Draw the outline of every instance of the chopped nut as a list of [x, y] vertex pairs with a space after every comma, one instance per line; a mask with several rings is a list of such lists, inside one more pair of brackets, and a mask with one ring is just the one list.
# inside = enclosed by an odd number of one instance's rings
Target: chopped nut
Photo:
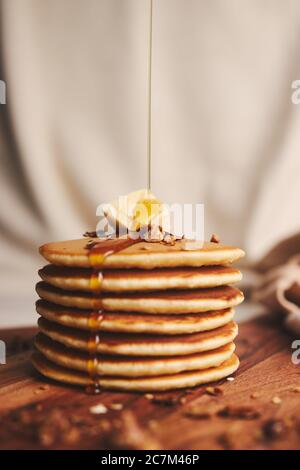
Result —
[[118, 449], [135, 450], [159, 450], [163, 449], [162, 445], [149, 430], [145, 429], [145, 426], [141, 426], [132, 412], [128, 411], [124, 411], [120, 414], [121, 418], [117, 426], [113, 420], [112, 427], [104, 438], [106, 447], [114, 450]]
[[250, 420], [259, 418], [260, 416], [260, 412], [254, 408], [249, 406], [226, 406], [226, 407], [218, 411], [218, 416], [231, 418], [244, 419]]
[[249, 396], [253, 399], [255, 399], [259, 397], [261, 395], [257, 392], [254, 392]]
[[198, 419], [208, 419], [212, 417], [212, 413], [208, 410], [203, 407], [203, 405], [199, 406], [195, 405], [193, 405], [186, 410], [184, 414], [188, 417]]
[[44, 391], [45, 390], [49, 390], [50, 388], [51, 387], [47, 384], [43, 384], [45, 385], [41, 385], [39, 388], [39, 389]]
[[49, 389], [50, 388], [49, 385], [42, 385], [38, 387], [34, 392], [34, 394], [38, 394]]
[[205, 392], [210, 395], [215, 396], [219, 396], [223, 395], [224, 392], [223, 391], [220, 387], [216, 387], [208, 386], [210, 387], [206, 387]]
[[109, 405], [109, 408], [112, 410], [118, 411], [123, 409], [123, 404], [121, 403], [111, 403], [113, 404]]
[[[11, 436], [18, 438], [26, 439], [30, 445], [33, 444], [45, 448], [50, 448], [77, 447], [77, 442], [87, 439], [93, 439], [98, 436], [100, 440], [99, 447], [104, 446], [102, 439], [111, 428], [115, 430], [120, 429], [122, 422], [120, 419], [113, 418], [113, 426], [111, 423], [113, 414], [108, 422], [103, 415], [100, 420], [98, 415], [86, 414], [86, 406], [72, 402], [49, 408], [47, 403], [30, 404], [20, 409], [14, 410], [5, 414], [5, 426], [2, 426], [1, 435], [2, 442], [11, 440]], [[105, 428], [103, 422], [109, 423]]]
[[149, 393], [147, 393], [143, 396], [148, 400], [152, 400], [154, 397], [154, 395]]
[[108, 412], [107, 408], [104, 404], [100, 403], [94, 406], [90, 407], [89, 411], [93, 414], [104, 414]]
[[140, 228], [139, 232], [140, 236], [144, 241], [149, 242], [159, 242], [163, 241], [164, 237], [164, 232], [161, 227], [153, 224], [152, 225], [150, 224], [151, 225], [146, 225]]
[[97, 244], [97, 242], [93, 240], [90, 240], [86, 243], [85, 248], [89, 250], [96, 246]]
[[93, 238], [97, 238], [97, 234], [96, 231], [86, 231], [83, 235], [83, 237]]
[[295, 426], [295, 421], [293, 416], [288, 416], [283, 419], [283, 421], [284, 423], [287, 428], [291, 428]]
[[215, 243], [220, 243], [220, 237], [218, 235], [214, 234], [212, 234], [210, 241], [210, 242]]
[[280, 420], [270, 419], [263, 424], [262, 431], [262, 436], [266, 439], [274, 440], [279, 438], [285, 433], [287, 429], [285, 424], [284, 421]]
[[203, 246], [203, 242], [199, 240], [182, 239], [181, 249], [185, 251], [191, 251], [201, 249]]
[[282, 399], [278, 396], [274, 396], [271, 401], [272, 403], [278, 405], [282, 403]]
[[165, 234], [163, 241], [167, 244], [171, 246], [174, 246], [176, 243], [176, 237], [173, 235], [169, 234]]
[[154, 419], [150, 419], [148, 423], [150, 429], [157, 429], [158, 425], [159, 425], [158, 421]]
[[[101, 419], [99, 426], [101, 430], [102, 431], [106, 433], [110, 432], [112, 429], [113, 425], [112, 421], [110, 421], [107, 419]], [[115, 425], [115, 422], [114, 423]]]
[[236, 436], [232, 433], [228, 431], [226, 431], [218, 437], [218, 441], [221, 446], [226, 450], [234, 450], [236, 445]]
[[235, 422], [233, 423], [229, 423], [229, 425], [227, 426], [225, 431], [218, 437], [218, 441], [219, 443], [224, 449], [229, 450], [233, 450], [237, 448], [239, 444], [239, 439], [242, 429], [241, 423]]
[[61, 440], [67, 444], [69, 438], [72, 443], [79, 439], [79, 431], [71, 424], [70, 420], [61, 410], [57, 409], [53, 409], [50, 413], [48, 417], [42, 422], [38, 428], [38, 439], [42, 446], [48, 448], [52, 446], [57, 442]]
[[28, 410], [21, 410], [17, 418], [18, 418], [19, 422], [24, 425], [31, 424], [32, 424], [33, 419], [32, 417], [32, 413]]
[[174, 406], [180, 403], [180, 397], [172, 395], [161, 395], [163, 396], [158, 395], [154, 395], [152, 399], [151, 398], [151, 402], [157, 405], [168, 406]]
[[80, 434], [78, 429], [74, 426], [72, 426], [68, 431], [64, 433], [64, 435], [63, 439], [65, 443], [71, 445], [75, 444], [79, 441], [80, 437]]

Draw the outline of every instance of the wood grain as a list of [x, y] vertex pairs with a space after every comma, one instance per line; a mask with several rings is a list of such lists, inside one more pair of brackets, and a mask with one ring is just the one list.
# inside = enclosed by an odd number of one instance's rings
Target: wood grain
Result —
[[[283, 332], [279, 324], [263, 319], [241, 325], [237, 345], [237, 352], [241, 360], [241, 366], [233, 381], [223, 381], [218, 384], [223, 393], [218, 396], [209, 396], [205, 386], [190, 390], [165, 394], [156, 394], [155, 398], [163, 403], [154, 403], [143, 395], [125, 393], [105, 392], [96, 396], [90, 396], [79, 390], [46, 381], [33, 371], [29, 361], [30, 355], [29, 344], [34, 334], [34, 329], [9, 330], [0, 332], [0, 337], [7, 342], [8, 350], [7, 364], [0, 366], [0, 412], [1, 420], [0, 449], [82, 448], [87, 449], [104, 449], [116, 445], [126, 449], [126, 444], [111, 442], [103, 431], [108, 423], [119, 423], [129, 411], [143, 435], [142, 442], [130, 444], [131, 448], [184, 449], [300, 449], [300, 392], [300, 365], [294, 365], [291, 360], [291, 344], [294, 338]], [[251, 407], [259, 416], [252, 419], [223, 417], [225, 406], [234, 407]], [[105, 415], [95, 415], [90, 412], [90, 407], [100, 402], [109, 407], [115, 403], [123, 405], [123, 410], [109, 410]], [[59, 438], [47, 435], [47, 426], [54, 422], [59, 415]], [[187, 416], [191, 409], [199, 414], [203, 410], [202, 417]]]

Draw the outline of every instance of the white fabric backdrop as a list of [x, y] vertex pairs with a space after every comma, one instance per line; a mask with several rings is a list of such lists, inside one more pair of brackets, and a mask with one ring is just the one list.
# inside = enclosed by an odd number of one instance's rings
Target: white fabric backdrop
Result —
[[[35, 322], [33, 303], [37, 267], [43, 263], [37, 254], [37, 246], [46, 241], [78, 237], [87, 229], [95, 226], [95, 211], [98, 204], [146, 185], [147, 54], [149, 1], [143, 0], [1, 0], [1, 74], [7, 85], [7, 104], [0, 107], [0, 156], [3, 161], [0, 184], [0, 209], [1, 243], [0, 266], [1, 326]], [[246, 249], [249, 262], [257, 260], [280, 240], [300, 231], [299, 199], [300, 195], [300, 107], [291, 103], [291, 82], [300, 77], [300, 1], [294, 0], [154, 0], [153, 93], [153, 192], [165, 202], [204, 202], [206, 209], [206, 233], [217, 232], [224, 243], [237, 244]]]

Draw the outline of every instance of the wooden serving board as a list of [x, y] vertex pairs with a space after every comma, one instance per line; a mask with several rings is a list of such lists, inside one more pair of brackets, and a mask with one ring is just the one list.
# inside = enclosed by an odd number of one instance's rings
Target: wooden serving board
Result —
[[[241, 360], [241, 366], [234, 379], [222, 381], [211, 388], [204, 386], [186, 391], [155, 394], [153, 398], [141, 394], [104, 392], [96, 396], [86, 395], [83, 391], [47, 381], [34, 372], [30, 364], [30, 345], [36, 329], [5, 330], [0, 333], [0, 338], [6, 341], [8, 350], [7, 365], [0, 365], [0, 449], [7, 449], [175, 449], [300, 449], [300, 365], [294, 365], [291, 360], [291, 342], [297, 338], [289, 336], [274, 320], [264, 319], [241, 324], [237, 344], [237, 352]], [[104, 414], [93, 414], [90, 407], [101, 404], [108, 408]], [[97, 412], [106, 409], [98, 406]]]

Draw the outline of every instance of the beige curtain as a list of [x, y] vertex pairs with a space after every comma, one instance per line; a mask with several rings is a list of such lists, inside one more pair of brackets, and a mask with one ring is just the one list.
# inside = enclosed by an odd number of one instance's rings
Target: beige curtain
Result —
[[[0, 209], [1, 243], [0, 266], [1, 326], [35, 322], [33, 303], [37, 267], [44, 263], [37, 255], [37, 246], [45, 241], [80, 237], [85, 230], [95, 226], [95, 211], [98, 204], [146, 185], [147, 75], [147, 50], [149, 15], [149, 0], [1, 0], [1, 74], [7, 85], [7, 105], [0, 105], [0, 156], [1, 160]], [[206, 210], [206, 234], [217, 232], [224, 243], [241, 245], [246, 251], [248, 263], [257, 262], [278, 242], [300, 232], [299, 198], [300, 194], [300, 107], [291, 103], [291, 83], [300, 77], [300, 2], [295, 0], [154, 0], [153, 89], [153, 192], [167, 202], [204, 202]]]

